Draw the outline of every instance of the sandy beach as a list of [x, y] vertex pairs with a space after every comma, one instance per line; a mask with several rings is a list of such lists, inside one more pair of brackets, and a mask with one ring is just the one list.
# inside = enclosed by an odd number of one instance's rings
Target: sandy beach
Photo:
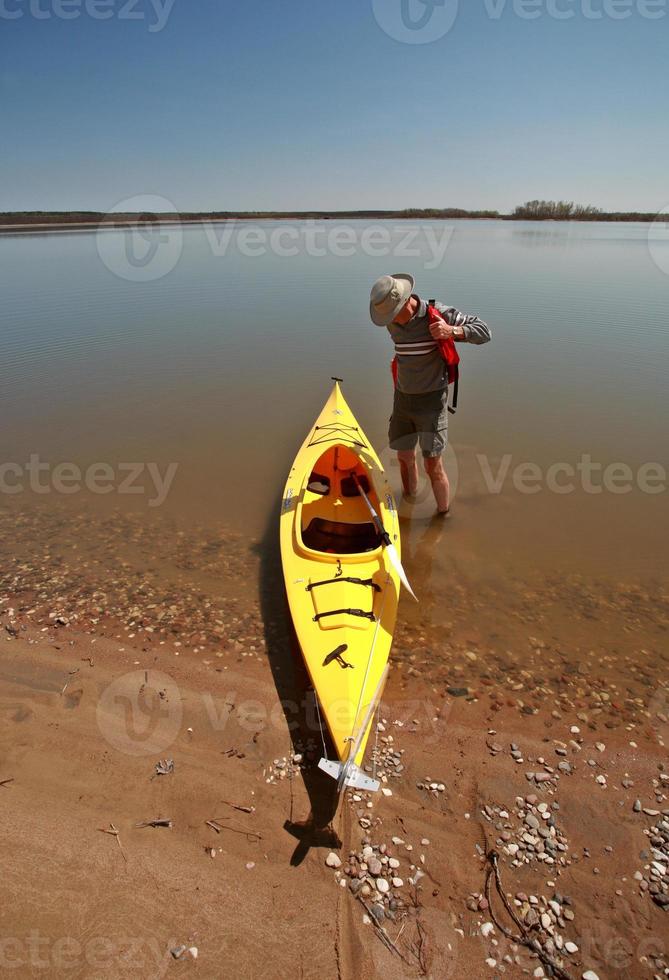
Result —
[[[275, 586], [277, 551], [271, 540], [248, 542], [234, 533], [171, 535], [159, 558], [152, 531], [133, 516], [3, 512], [2, 535], [12, 534], [14, 558], [5, 562], [0, 582], [0, 669], [2, 673], [0, 787], [5, 901], [1, 909], [3, 972], [15, 976], [161, 977], [178, 970], [216, 976], [380, 977], [549, 976], [552, 962], [568, 977], [661, 977], [668, 964], [666, 929], [669, 776], [666, 771], [667, 691], [656, 678], [666, 660], [667, 597], [636, 589], [562, 581], [509, 584], [508, 602], [471, 601], [466, 582], [453, 592], [449, 629], [406, 605], [393, 651], [392, 668], [372, 755], [384, 786], [378, 795], [348, 792], [337, 809], [330, 780], [314, 767], [323, 749], [303, 668], [291, 642], [281, 591]], [[501, 887], [515, 921], [496, 888], [495, 866]]]

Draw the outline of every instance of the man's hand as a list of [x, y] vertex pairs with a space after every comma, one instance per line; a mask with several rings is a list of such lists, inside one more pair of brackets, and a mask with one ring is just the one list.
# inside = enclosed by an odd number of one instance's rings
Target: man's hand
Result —
[[440, 319], [430, 324], [429, 329], [434, 340], [446, 340], [455, 337], [455, 328], [447, 323], [442, 319]]

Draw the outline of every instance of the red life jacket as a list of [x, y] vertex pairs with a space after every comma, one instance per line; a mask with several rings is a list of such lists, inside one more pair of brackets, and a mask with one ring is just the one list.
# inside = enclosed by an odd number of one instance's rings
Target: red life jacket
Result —
[[[446, 365], [448, 384], [453, 386], [452, 406], [447, 407], [450, 413], [454, 414], [457, 408], [459, 377], [459, 368], [460, 358], [453, 339], [436, 340], [442, 359]], [[443, 320], [443, 316], [434, 305], [435, 300], [430, 300], [427, 306], [428, 321], [430, 326], [439, 321]], [[397, 386], [398, 370], [398, 359], [396, 354], [391, 363], [391, 371], [395, 387]]]

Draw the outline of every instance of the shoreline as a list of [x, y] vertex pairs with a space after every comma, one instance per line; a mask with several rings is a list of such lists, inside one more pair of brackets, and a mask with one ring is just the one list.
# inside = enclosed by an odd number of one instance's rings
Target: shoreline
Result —
[[603, 215], [590, 218], [519, 218], [511, 215], [443, 214], [407, 214], [403, 212], [326, 212], [278, 213], [246, 213], [219, 215], [204, 215], [192, 217], [162, 217], [158, 214], [144, 221], [129, 217], [116, 220], [104, 220], [76, 221], [58, 220], [43, 222], [3, 223], [0, 218], [0, 235], [42, 234], [51, 232], [116, 231], [126, 228], [153, 227], [157, 226], [178, 227], [241, 222], [290, 221], [347, 221], [356, 220], [379, 221], [500, 221], [544, 224], [548, 223], [589, 224], [603, 223], [612, 224], [653, 224], [658, 215], [641, 215], [634, 217], [621, 217]]
[[[294, 651], [276, 573], [276, 545], [225, 532], [164, 536], [132, 518], [74, 519], [1, 513], [12, 545], [0, 584], [0, 748], [0, 787], [12, 860], [0, 922], [30, 966], [30, 936], [38, 931], [51, 966], [64, 936], [72, 940], [76, 965], [90, 970], [94, 939], [106, 949], [105, 977], [149, 975], [196, 949], [202, 977], [219, 977], [222, 956], [239, 976], [260, 976], [270, 955], [277, 975], [389, 978], [484, 976], [502, 966], [509, 978], [539, 976], [537, 954], [503, 936], [497, 921], [518, 933], [495, 892], [486, 894], [486, 852], [494, 846], [507, 899], [545, 952], [575, 978], [592, 969], [599, 978], [652, 977], [669, 966], [664, 899], [669, 883], [656, 869], [669, 803], [667, 692], [658, 687], [665, 606], [623, 586], [615, 594], [594, 585], [566, 592], [564, 582], [526, 583], [513, 606], [500, 594], [495, 610], [467, 581], [450, 590], [452, 627], [434, 626], [430, 608], [401, 607], [376, 748], [385, 794], [347, 793], [336, 808], [331, 781], [315, 767], [322, 749], [299, 654]], [[266, 923], [278, 915], [290, 923], [279, 940], [267, 934]], [[174, 771], [156, 775], [159, 760], [173, 759]], [[155, 819], [171, 821], [171, 827], [137, 826]], [[136, 960], [123, 959], [130, 936]]]
[[[1, 645], [0, 667], [6, 683], [0, 702], [4, 722], [1, 789], [8, 822], [4, 842], [14, 855], [1, 922], [28, 962], [29, 936], [40, 934], [43, 954], [54, 958], [64, 935], [73, 943], [72, 960], [90, 963], [92, 939], [105, 945], [105, 977], [124, 977], [129, 936], [140, 963], [167, 966], [180, 948], [195, 949], [202, 976], [215, 977], [222, 955], [238, 975], [261, 976], [263, 958], [271, 954], [278, 977], [294, 963], [327, 979], [369, 977], [481, 976], [501, 965], [509, 977], [536, 976], [543, 962], [520, 943], [507, 941], [497, 922], [517, 931], [496, 894], [485, 887], [488, 848], [497, 847], [502, 885], [517, 914], [528, 923], [548, 917], [533, 935], [573, 978], [590, 969], [600, 978], [655, 976], [669, 964], [665, 911], [651, 900], [652, 856], [646, 835], [669, 813], [663, 770], [666, 750], [605, 729], [587, 712], [566, 709], [557, 720], [547, 713], [524, 719], [502, 709], [493, 719], [483, 699], [435, 693], [426, 678], [393, 670], [382, 708], [379, 757], [386, 794], [347, 793], [335, 813], [326, 798], [331, 788], [313, 764], [320, 753], [287, 732], [267, 663], [244, 644], [211, 662], [183, 657], [165, 664], [144, 644], [115, 642], [54, 624], [46, 636], [28, 628]], [[135, 704], [159, 690], [167, 712], [179, 702], [183, 714], [171, 742], [125, 747], [129, 732], [109, 693]], [[537, 828], [548, 813], [561, 850], [539, 851]], [[280, 942], [267, 938], [263, 923], [277, 914], [294, 922]], [[45, 880], [69, 900], [56, 909], [36, 900]], [[392, 890], [380, 899], [373, 886], [383, 877], [382, 858], [393, 859]], [[154, 768], [162, 758], [173, 760], [175, 771], [156, 777]], [[142, 821], [169, 820], [166, 828], [141, 827]], [[404, 957], [384, 947], [382, 929]], [[316, 928], [323, 939], [314, 955], [311, 936]], [[437, 704], [434, 724], [423, 709]], [[366, 868], [379, 861], [372, 884]]]

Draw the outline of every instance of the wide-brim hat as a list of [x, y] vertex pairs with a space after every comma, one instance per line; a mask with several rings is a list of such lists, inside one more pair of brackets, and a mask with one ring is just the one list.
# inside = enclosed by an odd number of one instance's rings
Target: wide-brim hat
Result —
[[414, 276], [404, 273], [381, 276], [372, 286], [370, 297], [370, 316], [374, 324], [385, 327], [391, 323], [413, 293], [415, 282]]

